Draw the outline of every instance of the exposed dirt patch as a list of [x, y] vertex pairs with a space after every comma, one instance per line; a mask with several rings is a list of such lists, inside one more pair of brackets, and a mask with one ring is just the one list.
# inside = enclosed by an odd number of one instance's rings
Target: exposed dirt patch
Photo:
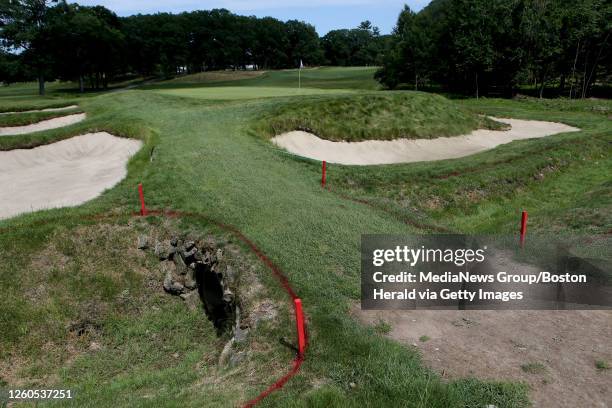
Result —
[[[608, 370], [598, 370], [595, 365], [597, 360], [612, 361], [612, 311], [380, 311], [361, 311], [358, 305], [352, 310], [359, 320], [373, 326], [383, 321], [391, 326], [388, 336], [405, 344], [414, 346], [422, 352], [424, 361], [444, 378], [478, 377], [483, 379], [523, 381], [529, 384], [532, 390], [530, 395], [535, 407], [587, 407], [608, 408], [612, 402], [612, 373]], [[418, 341], [423, 335], [429, 337], [427, 342]]]

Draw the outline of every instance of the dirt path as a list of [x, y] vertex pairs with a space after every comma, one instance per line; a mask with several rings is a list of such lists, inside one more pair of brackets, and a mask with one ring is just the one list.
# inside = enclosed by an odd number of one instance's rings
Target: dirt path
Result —
[[512, 125], [509, 131], [498, 131], [479, 129], [468, 135], [430, 139], [398, 139], [390, 141], [375, 140], [360, 142], [335, 142], [324, 140], [310, 133], [299, 131], [289, 132], [272, 138], [273, 143], [295, 154], [317, 160], [349, 165], [367, 165], [401, 163], [439, 160], [463, 157], [483, 151], [517, 140], [544, 137], [561, 133], [578, 131], [581, 130], [564, 124], [551, 122], [493, 118], [495, 120]]
[[127, 175], [126, 165], [130, 157], [138, 151], [142, 145], [141, 141], [116, 137], [107, 133], [103, 132], [74, 137], [63, 141], [26, 150], [14, 150], [0, 153], [0, 219], [12, 217], [22, 213], [44, 209], [79, 205], [98, 196], [105, 190], [114, 186]]
[[[391, 325], [390, 337], [420, 350], [426, 363], [446, 379], [476, 377], [481, 379], [526, 381], [532, 389], [530, 395], [535, 407], [554, 408], [589, 408], [612, 408], [612, 372], [608, 370], [598, 370], [595, 365], [597, 360], [612, 361], [612, 311], [432, 311], [428, 310], [408, 311], [361, 311], [358, 306], [353, 310], [360, 320], [368, 324], [375, 324], [382, 319]], [[530, 363], [543, 364], [539, 366], [523, 366]], [[427, 341], [420, 341], [422, 336], [430, 337]]]
[[68, 126], [83, 121], [86, 117], [86, 113], [78, 113], [80, 114], [69, 115], [42, 121], [34, 124], [24, 126], [4, 127], [0, 127], [0, 136], [6, 136], [19, 135], [54, 129]]

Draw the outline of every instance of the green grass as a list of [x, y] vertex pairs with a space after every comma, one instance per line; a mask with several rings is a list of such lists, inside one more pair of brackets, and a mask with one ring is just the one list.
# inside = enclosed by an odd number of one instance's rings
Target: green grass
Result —
[[170, 85], [183, 84], [205, 84], [232, 81], [237, 81], [256, 78], [265, 74], [265, 71], [208, 71], [199, 73], [184, 75], [165, 81], [160, 82], [156, 84], [166, 84]]
[[75, 99], [56, 96], [52, 96], [33, 98], [30, 96], [23, 98], [9, 96], [5, 96], [0, 90], [0, 112], [18, 112], [32, 110], [38, 110], [48, 108], [56, 108], [63, 107], [78, 103]]
[[28, 125], [42, 121], [82, 112], [79, 108], [74, 108], [69, 110], [59, 111], [39, 112], [21, 113], [0, 115], [0, 127], [21, 126]]
[[[173, 80], [160, 82], [144, 86], [142, 89], [169, 89], [213, 86], [211, 87], [234, 86], [247, 87], [298, 88], [299, 82], [299, 74], [297, 69], [291, 70], [267, 71], [261, 75], [250, 78], [244, 78], [245, 73], [240, 71], [223, 73], [229, 78], [223, 82], [220, 75], [213, 73], [196, 74], [192, 76], [180, 77]], [[377, 67], [354, 67], [350, 68], [338, 67], [322, 67], [318, 68], [303, 69], [301, 73], [301, 84], [303, 88], [331, 89], [378, 90], [380, 86], [374, 77]]]
[[[329, 184], [333, 190], [366, 202], [408, 223], [430, 227], [443, 226], [448, 230], [475, 233], [515, 233], [522, 209], [530, 212], [530, 231], [537, 232], [607, 233], [612, 229], [612, 187], [608, 175], [612, 166], [609, 145], [612, 140], [612, 123], [599, 113], [593, 113], [590, 105], [579, 101], [573, 110], [566, 109], [567, 101], [561, 101], [558, 107], [551, 101], [541, 103], [530, 101], [485, 100], [462, 102], [463, 106], [475, 112], [498, 116], [563, 122], [581, 128], [582, 132], [561, 135], [533, 140], [513, 142], [490, 151], [459, 159], [436, 162], [361, 168], [339, 166], [329, 171]], [[594, 101], [598, 104], [611, 104], [608, 102]]]
[[603, 371], [608, 370], [611, 368], [610, 364], [606, 361], [602, 360], [598, 360], [597, 362], [596, 360], [595, 366], [598, 370]]
[[[90, 89], [87, 82], [84, 94], [79, 92], [79, 84], [76, 82], [54, 81], [44, 83], [46, 96], [42, 97], [38, 96], [39, 88], [38, 82], [27, 82], [15, 83], [7, 85], [0, 82], [0, 97], [4, 100], [1, 102], [10, 102], [14, 101], [18, 106], [22, 103], [30, 103], [33, 107], [30, 109], [35, 109], [46, 101], [54, 100], [58, 101], [65, 101], [70, 98], [78, 97], [79, 98], [93, 96], [110, 91], [121, 89], [130, 86], [137, 86], [155, 78], [147, 78], [138, 77], [132, 78], [118, 79], [108, 85], [108, 89]], [[0, 111], [4, 111], [4, 104], [0, 104]]]
[[[329, 190], [320, 189], [320, 163], [288, 155], [253, 134], [253, 128], [289, 103], [299, 104], [327, 96], [292, 97], [221, 101], [161, 94], [155, 91], [131, 91], [77, 99], [89, 119], [72, 127], [29, 136], [0, 138], [0, 150], [38, 145], [92, 130], [106, 130], [120, 136], [141, 138], [147, 144], [129, 163], [127, 178], [116, 187], [80, 207], [39, 212], [0, 222], [0, 251], [6, 255], [0, 266], [0, 354], [0, 364], [11, 365], [11, 378], [1, 369], [1, 382], [31, 385], [44, 376], [46, 388], [74, 388], [80, 406], [231, 406], [257, 394], [290, 368], [291, 352], [276, 342], [281, 335], [292, 339], [293, 327], [289, 318], [252, 335], [253, 350], [260, 351], [248, 365], [234, 370], [220, 370], [215, 366], [220, 348], [205, 317], [189, 313], [172, 299], [146, 288], [146, 276], [155, 278], [147, 263], [125, 256], [138, 225], [131, 225], [127, 215], [138, 211], [136, 184], [144, 182], [148, 206], [201, 213], [218, 221], [236, 226], [284, 271], [303, 302], [308, 317], [310, 345], [302, 371], [280, 391], [265, 399], [262, 406], [335, 406], [480, 407], [492, 404], [498, 407], [528, 407], [526, 385], [470, 379], [446, 381], [424, 366], [417, 351], [385, 338], [380, 333], [351, 319], [349, 311], [360, 294], [360, 240], [362, 233], [429, 233], [431, 224], [461, 232], [514, 231], [520, 209], [530, 209], [530, 227], [544, 232], [569, 228], [596, 233], [605, 232], [610, 220], [610, 122], [606, 116], [583, 107], [547, 106], [534, 102], [486, 100], [460, 102], [464, 112], [561, 121], [583, 128], [582, 132], [514, 143], [467, 158], [432, 163], [371, 167], [330, 166]], [[100, 310], [95, 340], [104, 346], [98, 355], [68, 336], [65, 325], [93, 307]], [[291, 309], [282, 291], [266, 269], [254, 259], [251, 264], [267, 295]], [[104, 231], [103, 224], [92, 215], [111, 212], [121, 216], [110, 225], [125, 228], [91, 242], [74, 231]], [[60, 254], [74, 260], [63, 270], [47, 271], [34, 261], [62, 264], [45, 256], [53, 245]], [[179, 230], [221, 234], [205, 221], [195, 218], [177, 224]], [[338, 89], [351, 82], [360, 70], [347, 70], [349, 80], [325, 78], [328, 89]], [[44, 303], [31, 296], [39, 286], [48, 287]], [[24, 100], [19, 105], [57, 103], [60, 99]], [[0, 99], [0, 107], [17, 102], [13, 96]], [[291, 72], [276, 74], [277, 87]], [[45, 353], [46, 338], [53, 342], [52, 353]], [[331, 78], [342, 70], [332, 69], [324, 74]], [[200, 88], [179, 88], [197, 93]], [[153, 226], [163, 221], [150, 218]]]
[[[22, 83], [16, 83], [8, 85], [0, 85], [0, 96], [7, 97], [25, 99], [30, 99], [31, 104], [37, 102], [31, 98], [37, 98], [39, 89], [37, 82], [26, 82]], [[47, 93], [52, 95], [57, 94], [63, 94], [67, 88], [75, 87], [73, 83], [56, 81], [55, 82], [46, 82], [46, 89]]]
[[375, 324], [374, 329], [378, 334], [384, 335], [389, 334], [392, 330], [392, 326], [387, 322], [381, 319]]
[[[15, 260], [0, 266], [0, 283], [3, 289], [0, 364], [6, 363], [0, 375], [9, 385], [43, 389], [52, 381], [79, 392], [78, 400], [94, 406], [108, 406], [118, 403], [127, 406], [143, 404], [151, 400], [166, 406], [175, 404], [178, 396], [186, 393], [186, 388], [194, 388], [189, 394], [191, 403], [236, 405], [253, 396], [255, 390], [243, 389], [244, 382], [272, 382], [281, 362], [291, 358], [291, 351], [279, 346], [273, 339], [285, 334], [290, 326], [287, 308], [280, 308], [278, 321], [261, 323], [254, 331], [259, 351], [252, 351], [243, 366], [237, 369], [215, 366], [228, 336], [218, 337], [212, 324], [205, 316], [201, 307], [188, 309], [179, 298], [166, 295], [161, 288], [163, 273], [155, 256], [135, 248], [137, 236], [143, 233], [166, 236], [180, 226], [131, 220], [125, 217], [110, 218], [106, 221], [85, 223], [81, 220], [66, 217], [59, 222], [50, 222], [35, 231], [19, 229], [1, 235], [0, 244], [6, 251], [2, 254]], [[263, 268], [253, 255], [237, 257], [233, 251], [226, 251], [226, 258], [235, 268], [245, 270], [244, 285], [256, 283], [255, 271], [272, 287], [271, 277], [262, 273]], [[241, 298], [243, 307], [253, 309], [253, 305], [268, 296], [268, 290], [261, 289]], [[213, 227], [200, 223], [196, 236], [205, 237], [209, 234], [223, 235]], [[252, 369], [269, 367], [255, 379], [251, 377]], [[30, 250], [32, 257], [18, 257], [18, 248]], [[271, 298], [282, 306], [280, 291]], [[14, 270], [20, 270], [23, 274], [14, 280]], [[228, 237], [220, 240], [229, 249], [228, 241]], [[222, 381], [224, 389], [217, 389]], [[252, 269], [244, 268], [243, 261]]]
[[539, 362], [530, 362], [532, 363], [528, 363], [521, 365], [521, 369], [526, 373], [533, 374], [543, 374], [547, 372], [548, 371], [545, 365]]
[[441, 96], [419, 92], [381, 92], [359, 95], [309, 98], [284, 104], [266, 114], [255, 130], [267, 137], [272, 137], [288, 131], [303, 130], [313, 133], [322, 138], [335, 141], [359, 141], [375, 139], [389, 140], [399, 138], [421, 138], [425, 139], [469, 134], [473, 130], [483, 126], [499, 128], [503, 125], [491, 120], [486, 120]]
[[268, 98], [279, 97], [317, 95], [331, 93], [344, 93], [349, 91], [343, 90], [328, 90], [309, 88], [304, 88], [300, 89], [296, 88], [268, 87], [242, 87], [224, 86], [222, 87], [200, 87], [157, 90], [160, 94], [201, 99], [220, 100], [238, 100]]

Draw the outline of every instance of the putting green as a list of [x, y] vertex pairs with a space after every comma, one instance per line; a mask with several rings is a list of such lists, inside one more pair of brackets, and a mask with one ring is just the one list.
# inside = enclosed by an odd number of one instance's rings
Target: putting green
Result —
[[223, 100], [230, 100], [253, 99], [290, 96], [309, 95], [331, 94], [336, 93], [348, 93], [352, 91], [344, 89], [330, 89], [326, 90], [322, 89], [307, 88], [297, 89], [299, 88], [271, 87], [197, 87], [199, 88], [169, 89], [159, 90], [153, 91], [161, 94], [204, 99]]

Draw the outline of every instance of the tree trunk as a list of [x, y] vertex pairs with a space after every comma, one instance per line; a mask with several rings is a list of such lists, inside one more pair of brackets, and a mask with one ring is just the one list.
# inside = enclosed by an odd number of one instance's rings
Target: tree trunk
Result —
[[543, 95], [545, 86], [546, 78], [545, 73], [542, 73], [541, 80], [539, 95], [539, 98], [542, 99], [543, 99]]
[[575, 82], [575, 77], [577, 62], [579, 53], [580, 45], [580, 40], [578, 40], [573, 67], [572, 69], [571, 80], [570, 90], [569, 95], [570, 99], [572, 99], [572, 95]]
[[44, 96], [45, 94], [45, 80], [43, 75], [41, 73], [38, 78], [39, 90], [39, 94], [40, 96]]
[[582, 81], [581, 98], [583, 99], [585, 98], [587, 77], [588, 63], [590, 51], [587, 48], [586, 56], [585, 54], [584, 68], [582, 76]]
[[607, 44], [609, 38], [612, 31], [609, 31], [604, 41], [601, 45], [597, 56], [594, 61], [592, 69], [589, 76], [586, 80], [586, 82], [583, 93], [583, 98], [585, 98], [588, 92], [591, 83], [594, 83], [594, 77], [602, 52], [604, 48]]
[[84, 80], [83, 75], [80, 75], [79, 78], [79, 85], [80, 93], [84, 93]]
[[476, 91], [476, 99], [479, 99], [479, 87], [478, 72], [476, 72], [475, 75]]
[[418, 74], [415, 74], [415, 91], [418, 91]]

